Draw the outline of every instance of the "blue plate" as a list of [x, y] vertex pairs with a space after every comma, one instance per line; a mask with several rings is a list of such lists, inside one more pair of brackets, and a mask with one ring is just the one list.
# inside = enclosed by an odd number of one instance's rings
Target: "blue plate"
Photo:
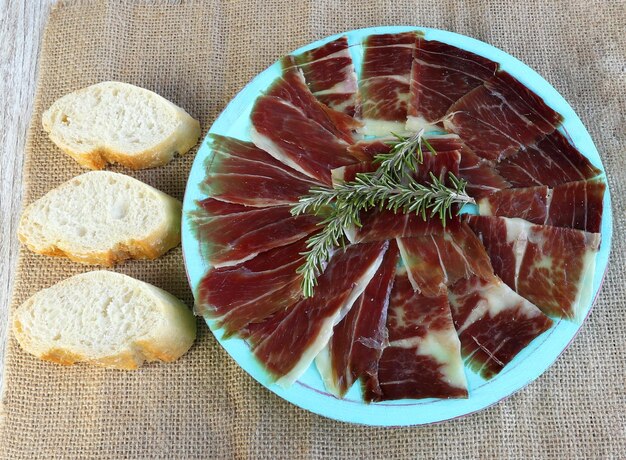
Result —
[[[302, 408], [326, 417], [352, 423], [383, 426], [402, 426], [426, 424], [457, 418], [483, 409], [513, 394], [540, 376], [559, 356], [576, 336], [582, 325], [566, 321], [556, 321], [554, 326], [536, 339], [519, 354], [501, 373], [491, 380], [487, 381], [466, 369], [470, 397], [465, 400], [442, 400], [438, 399], [406, 400], [369, 404], [363, 402], [358, 384], [353, 387], [342, 401], [327, 393], [313, 364], [291, 388], [284, 389], [272, 383], [270, 377], [256, 360], [243, 340], [235, 338], [222, 340], [222, 332], [207, 320], [219, 342], [239, 365], [261, 384], [282, 398]], [[589, 134], [579, 118], [562, 96], [536, 72], [515, 58], [488, 44], [469, 37], [437, 29], [389, 26], [361, 29], [328, 37], [297, 49], [293, 53], [299, 53], [322, 45], [343, 35], [348, 37], [355, 66], [358, 72], [362, 58], [361, 42], [368, 35], [419, 30], [429, 39], [437, 40], [456, 46], [493, 60], [543, 98], [548, 105], [564, 117], [562, 128], [577, 148], [597, 167], [604, 171], [600, 157]], [[187, 184], [183, 207], [185, 216], [182, 227], [182, 246], [189, 282], [194, 293], [203, 275], [210, 268], [201, 256], [198, 243], [191, 229], [186, 214], [196, 208], [196, 200], [205, 198], [199, 187], [205, 176], [205, 161], [213, 154], [205, 138], [196, 156]], [[255, 100], [281, 73], [280, 63], [276, 62], [258, 75], [239, 92], [215, 121], [209, 132], [250, 141], [250, 113]], [[604, 215], [602, 225], [602, 245], [596, 259], [592, 301], [584, 307], [584, 316], [588, 315], [597, 296], [607, 267], [612, 235], [612, 215], [608, 187], [604, 199]]]

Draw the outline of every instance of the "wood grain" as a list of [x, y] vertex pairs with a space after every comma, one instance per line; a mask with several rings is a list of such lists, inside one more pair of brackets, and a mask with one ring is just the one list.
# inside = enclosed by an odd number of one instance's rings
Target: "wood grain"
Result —
[[9, 305], [12, 285], [17, 260], [18, 244], [16, 237], [16, 230], [21, 208], [22, 188], [22, 171], [26, 134], [31, 116], [37, 76], [37, 62], [43, 31], [53, 0], [0, 0], [0, 102], [0, 212], [0, 387], [3, 381], [4, 353], [8, 332]]

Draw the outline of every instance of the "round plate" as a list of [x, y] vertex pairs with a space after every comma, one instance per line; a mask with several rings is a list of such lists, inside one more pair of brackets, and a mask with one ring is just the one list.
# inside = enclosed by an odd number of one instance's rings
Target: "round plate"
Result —
[[[289, 389], [282, 388], [272, 383], [270, 377], [256, 360], [244, 341], [237, 338], [222, 340], [222, 332], [207, 320], [218, 341], [241, 367], [260, 383], [282, 398], [300, 407], [323, 416], [343, 421], [368, 425], [401, 426], [425, 424], [444, 421], [481, 410], [511, 395], [540, 376], [558, 357], [574, 338], [581, 326], [572, 322], [559, 320], [554, 326], [532, 342], [496, 377], [488, 381], [466, 369], [470, 398], [463, 400], [428, 399], [391, 401], [369, 404], [363, 403], [358, 382], [341, 401], [327, 392], [313, 364]], [[483, 56], [499, 63], [501, 67], [543, 98], [548, 105], [563, 116], [564, 120], [561, 130], [566, 133], [576, 147], [597, 167], [604, 171], [600, 157], [589, 134], [577, 115], [561, 95], [537, 73], [517, 59], [490, 45], [472, 38], [446, 31], [424, 28], [391, 26], [360, 29], [328, 37], [295, 50], [294, 54], [320, 46], [343, 35], [347, 36], [357, 73], [362, 59], [361, 41], [370, 34], [395, 33], [418, 30], [425, 34], [425, 38], [444, 42]], [[194, 293], [203, 275], [210, 268], [200, 255], [199, 244], [190, 228], [186, 214], [196, 208], [196, 200], [207, 197], [198, 189], [205, 176], [205, 162], [212, 152], [205, 138], [196, 156], [187, 184], [183, 207], [182, 246], [189, 283]], [[209, 132], [250, 141], [250, 113], [256, 99], [281, 73], [280, 63], [276, 62], [258, 75], [239, 92], [215, 121]], [[593, 301], [584, 307], [587, 316], [598, 293], [607, 267], [612, 235], [612, 216], [608, 187], [604, 197], [604, 213], [602, 225], [602, 244], [596, 259], [596, 267], [593, 282]]]

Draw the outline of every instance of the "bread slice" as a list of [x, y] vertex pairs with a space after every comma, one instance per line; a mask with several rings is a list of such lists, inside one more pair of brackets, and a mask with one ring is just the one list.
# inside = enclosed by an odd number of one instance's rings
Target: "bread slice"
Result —
[[196, 321], [190, 310], [177, 298], [154, 286], [122, 274], [108, 271], [93, 271], [71, 277], [37, 293], [21, 305], [14, 314], [13, 331], [20, 345], [25, 351], [42, 359], [65, 365], [83, 362], [117, 369], [136, 369], [146, 361], [174, 361], [190, 348], [196, 336]]
[[26, 207], [21, 218], [18, 229], [18, 239], [34, 252], [52, 256], [65, 256], [77, 262], [109, 266], [126, 259], [156, 258], [180, 243], [181, 203], [168, 195], [129, 176], [107, 171], [92, 171], [73, 178]]
[[200, 135], [200, 124], [182, 109], [155, 93], [130, 84], [110, 81], [96, 84], [69, 94], [59, 99], [43, 114], [42, 123], [51, 140], [61, 149], [85, 167], [92, 169], [103, 169], [107, 163], [117, 163], [132, 169], [142, 169], [164, 165], [172, 159], [175, 153], [184, 154], [197, 143]]

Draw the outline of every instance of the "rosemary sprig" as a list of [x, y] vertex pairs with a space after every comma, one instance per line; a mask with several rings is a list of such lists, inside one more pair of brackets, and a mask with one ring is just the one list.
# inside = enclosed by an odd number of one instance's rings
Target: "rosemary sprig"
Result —
[[423, 163], [423, 153], [422, 146], [426, 146], [429, 151], [436, 155], [435, 151], [428, 141], [423, 137], [424, 131], [423, 129], [414, 135], [409, 137], [404, 137], [391, 133], [397, 140], [388, 142], [392, 147], [388, 153], [378, 154], [373, 162], [381, 164], [376, 172], [376, 176], [393, 176], [398, 179], [401, 178], [407, 169], [412, 172], [416, 172], [418, 165]]
[[317, 277], [323, 272], [335, 249], [345, 245], [344, 230], [352, 226], [361, 227], [360, 212], [375, 208], [391, 210], [395, 213], [414, 213], [421, 216], [424, 220], [437, 216], [445, 227], [447, 218], [452, 218], [452, 209], [455, 204], [475, 203], [474, 199], [468, 196], [465, 191], [466, 181], [449, 172], [450, 187], [446, 186], [443, 181], [431, 173], [429, 184], [419, 184], [410, 172], [416, 172], [419, 164], [423, 163], [422, 145], [426, 146], [431, 152], [436, 153], [432, 147], [423, 137], [423, 130], [413, 136], [405, 139], [397, 135], [398, 141], [391, 149], [390, 153], [377, 156], [376, 161], [381, 164], [375, 172], [357, 174], [354, 181], [338, 184], [333, 187], [314, 187], [308, 195], [301, 197], [298, 203], [291, 208], [292, 216], [306, 213], [318, 215], [328, 211], [328, 216], [319, 224], [323, 229], [308, 239], [305, 263], [296, 270], [302, 277], [302, 288], [304, 297], [311, 297], [317, 284]]

